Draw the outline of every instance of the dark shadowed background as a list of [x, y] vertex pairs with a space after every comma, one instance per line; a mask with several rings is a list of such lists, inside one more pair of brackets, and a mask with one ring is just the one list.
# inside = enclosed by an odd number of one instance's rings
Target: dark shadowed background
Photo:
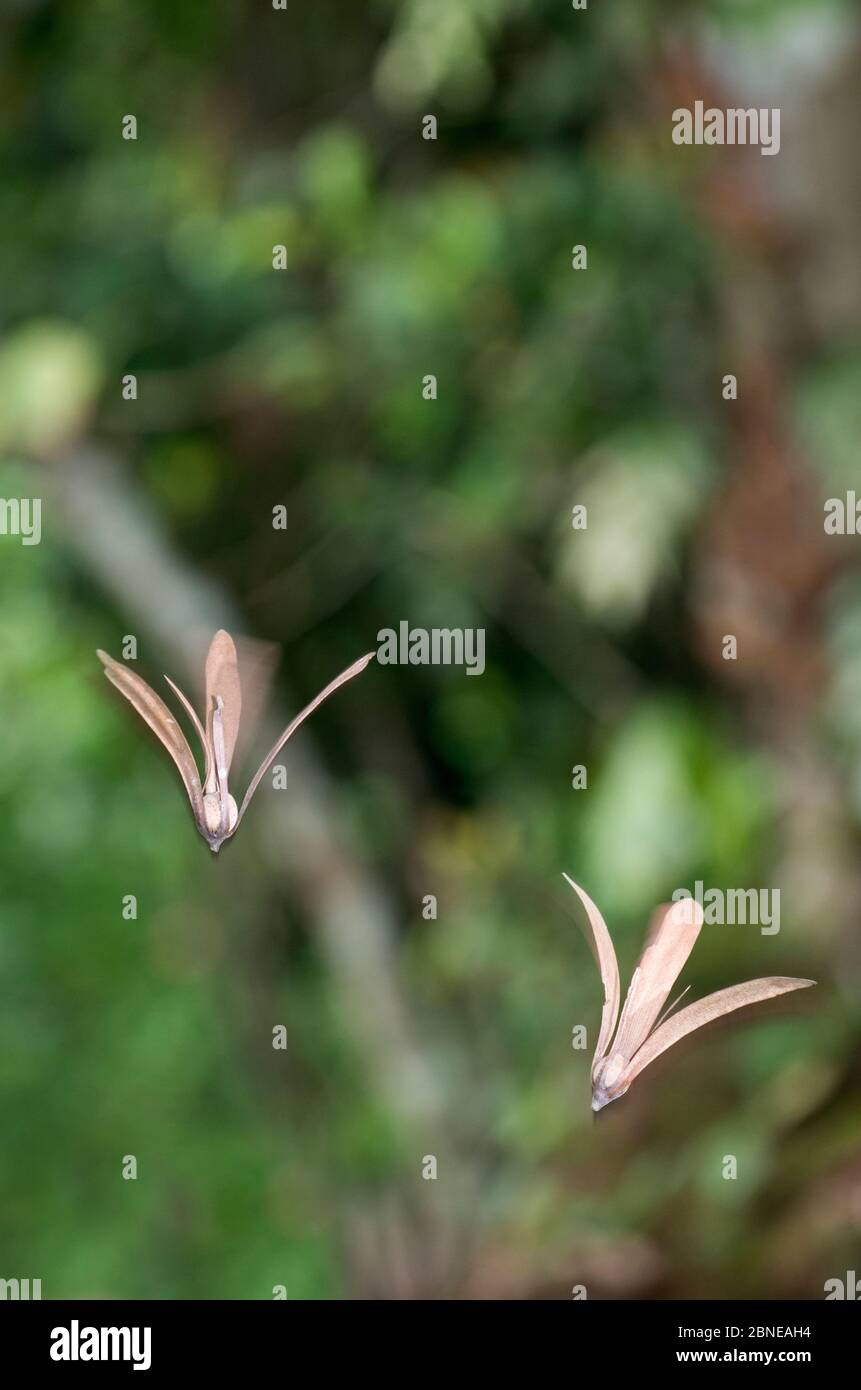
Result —
[[[307, 0], [276, 13], [267, 1], [5, 0], [0, 35], [0, 492], [42, 500], [41, 544], [0, 535], [0, 1165], [0, 1278], [41, 1278], [43, 1297], [253, 1298], [410, 1297], [613, 1298], [823, 1296], [823, 1282], [861, 1265], [861, 859], [861, 537], [825, 535], [824, 503], [861, 484], [861, 178], [858, 171], [859, 34], [848, 3], [593, 3], [582, 13], [563, 0]], [[403, 618], [414, 626], [486, 628], [487, 671], [374, 665], [315, 715], [286, 750], [287, 789], [264, 782], [237, 836], [216, 860], [197, 835], [173, 765], [102, 677], [94, 650], [138, 637], [137, 670], [163, 693], [162, 671], [194, 689], [202, 641], [220, 625], [282, 647], [270, 715], [275, 727]], [[627, 979], [652, 907], [680, 887], [780, 889], [780, 930], [707, 925], [683, 979], [698, 994], [767, 973], [813, 976], [817, 990], [684, 1043], [593, 1123], [579, 1023], [595, 1038], [603, 994], [562, 870], [584, 884], [607, 916]], [[672, 144], [672, 110], [695, 102], [782, 109], [781, 152]], [[588, 247], [588, 270], [572, 270], [573, 245]]]

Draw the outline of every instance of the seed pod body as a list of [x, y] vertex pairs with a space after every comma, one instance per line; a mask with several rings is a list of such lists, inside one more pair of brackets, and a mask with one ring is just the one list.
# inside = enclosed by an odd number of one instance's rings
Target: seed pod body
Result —
[[627, 1064], [625, 1056], [621, 1053], [614, 1052], [599, 1062], [596, 1068], [593, 1083], [592, 1109], [597, 1111], [626, 1092], [630, 1083], [623, 1085], [621, 1080]]

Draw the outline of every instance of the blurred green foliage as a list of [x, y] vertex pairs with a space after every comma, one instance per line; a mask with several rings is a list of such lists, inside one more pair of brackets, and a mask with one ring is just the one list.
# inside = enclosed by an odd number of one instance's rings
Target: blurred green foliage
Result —
[[[861, 1226], [857, 939], [786, 891], [777, 938], [744, 927], [708, 928], [685, 976], [697, 993], [769, 972], [810, 975], [823, 982], [808, 1011], [715, 1034], [673, 1058], [592, 1128], [585, 1054], [571, 1049], [572, 1027], [599, 1019], [601, 988], [559, 873], [570, 871], [605, 909], [627, 974], [652, 906], [679, 886], [774, 884], [789, 859], [786, 751], [700, 656], [691, 594], [733, 448], [722, 399], [721, 241], [649, 95], [669, 34], [694, 36], [699, 20], [779, 26], [798, 6], [619, 1], [576, 14], [561, 0], [384, 0], [358, 7], [322, 0], [277, 14], [263, 4], [17, 0], [0, 29], [2, 324], [0, 410], [3, 497], [32, 496], [81, 439], [99, 442], [123, 462], [183, 560], [225, 585], [254, 634], [283, 643], [290, 703], [309, 697], [390, 625], [487, 627], [488, 669], [480, 680], [448, 668], [373, 668], [304, 732], [336, 779], [332, 830], [397, 903], [399, 964], [415, 1030], [442, 1080], [449, 1132], [414, 1134], [380, 1099], [308, 920], [254, 856], [266, 814], [257, 803], [243, 828], [248, 844], [214, 863], [194, 832], [172, 771], [99, 680], [94, 648], [116, 649], [129, 619], [93, 578], [46, 506], [40, 547], [0, 537], [0, 704], [3, 720], [0, 952], [1, 1276], [42, 1277], [45, 1297], [266, 1298], [280, 1284], [295, 1298], [397, 1291], [400, 1266], [383, 1239], [362, 1255], [353, 1226], [383, 1209], [403, 1232], [423, 1197], [421, 1155], [439, 1153], [442, 1190], [468, 1166], [479, 1195], [457, 1217], [475, 1242], [466, 1283], [431, 1290], [564, 1298], [581, 1281], [596, 1295], [820, 1297], [823, 1278], [843, 1271]], [[802, 866], [809, 885], [831, 879], [836, 846], [855, 847], [861, 810], [857, 572], [830, 588], [822, 638], [834, 670], [809, 723], [843, 800]], [[858, 436], [857, 346], [835, 340], [791, 365], [792, 425], [807, 445], [812, 489], [852, 485]], [[161, 657], [140, 633], [140, 670], [155, 682]], [[571, 270], [572, 245], [588, 246], [588, 272]], [[588, 531], [571, 530], [571, 507], [586, 503]], [[121, 1180], [124, 1154], [138, 1156], [139, 1181]], [[121, 400], [124, 374], [138, 376], [138, 401]], [[270, 1048], [276, 1022], [288, 1027], [287, 1053]], [[420, 138], [427, 112], [439, 117], [438, 141]], [[288, 247], [288, 271], [272, 271], [273, 245]], [[127, 893], [139, 894], [139, 920], [121, 918]], [[738, 1156], [738, 1181], [721, 1178], [723, 1155]], [[270, 526], [276, 504], [288, 505], [288, 531]], [[427, 893], [438, 895], [438, 921], [420, 915]], [[438, 400], [422, 399], [425, 374], [438, 376]], [[431, 1237], [420, 1237], [410, 1259], [421, 1270]], [[588, 791], [570, 787], [577, 764], [588, 767]], [[127, 113], [139, 121], [135, 143], [119, 134]]]

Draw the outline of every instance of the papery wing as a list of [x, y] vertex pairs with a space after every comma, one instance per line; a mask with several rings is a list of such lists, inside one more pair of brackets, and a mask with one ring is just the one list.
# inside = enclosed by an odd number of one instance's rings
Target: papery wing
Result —
[[238, 815], [237, 826], [241, 819], [257, 787], [277, 754], [292, 735], [311, 713], [341, 686], [362, 672], [375, 656], [376, 652], [371, 652], [359, 659], [327, 685], [286, 727], [266, 756], [252, 779], [243, 799]]
[[165, 674], [165, 679], [184, 707], [196, 731], [204, 753], [205, 765], [203, 780], [204, 784], [208, 781], [211, 767], [211, 750], [207, 736], [196, 710], [184, 693], [172, 679]]
[[752, 1005], [779, 995], [814, 985], [815, 981], [803, 978], [785, 977], [764, 977], [723, 989], [691, 1004], [661, 1024], [636, 1052], [626, 1071], [628, 1084], [647, 1066], [669, 1048], [693, 1031], [723, 1016], [748, 1005]]
[[200, 824], [203, 818], [202, 789], [197, 765], [184, 733], [166, 705], [144, 680], [128, 667], [116, 661], [100, 649], [97, 654], [102, 662], [108, 679], [124, 696], [157, 736], [172, 757], [180, 773], [196, 818]]
[[225, 630], [219, 630], [212, 639], [206, 661], [205, 675], [206, 679], [205, 716], [207, 735], [211, 748], [213, 714], [216, 704], [216, 697], [220, 696], [223, 702], [222, 716], [224, 740], [225, 771], [229, 771], [239, 731], [241, 712], [241, 690], [236, 649], [233, 640]]
[[660, 907], [653, 913], [645, 943], [626, 997], [612, 1050], [630, 1059], [647, 1038], [695, 944], [703, 923], [702, 908], [693, 898], [686, 898]]
[[588, 923], [587, 937], [601, 975], [605, 996], [600, 1029], [592, 1063], [593, 1074], [597, 1064], [606, 1054], [615, 1029], [619, 1011], [620, 995], [620, 981], [617, 957], [608, 929], [601, 913], [587, 893], [567, 875], [562, 874], [578, 896], [585, 909]]

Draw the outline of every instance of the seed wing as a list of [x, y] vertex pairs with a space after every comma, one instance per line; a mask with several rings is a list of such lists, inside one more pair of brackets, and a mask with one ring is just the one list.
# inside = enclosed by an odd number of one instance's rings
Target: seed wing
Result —
[[653, 913], [643, 950], [632, 978], [622, 1011], [618, 1031], [613, 1043], [613, 1050], [630, 1059], [646, 1040], [695, 944], [703, 923], [702, 908], [693, 898], [686, 898], [660, 907]]
[[201, 823], [203, 819], [202, 789], [197, 765], [184, 734], [166, 705], [144, 680], [128, 667], [116, 661], [100, 649], [97, 654], [102, 662], [108, 679], [124, 696], [157, 736], [174, 761], [180, 773], [197, 821]]
[[254, 776], [245, 794], [238, 814], [237, 825], [241, 819], [258, 785], [281, 748], [310, 714], [341, 686], [362, 672], [377, 653], [371, 652], [359, 659], [327, 685], [287, 726], [264, 759]]
[[165, 674], [164, 678], [177, 696], [189, 716], [197, 734], [203, 750], [205, 762], [205, 768], [203, 780], [204, 784], [208, 781], [211, 767], [211, 751], [205, 730], [197, 713], [190, 701], [174, 681]]
[[206, 688], [205, 701], [207, 738], [212, 750], [213, 728], [213, 713], [216, 706], [216, 696], [223, 700], [222, 721], [224, 740], [225, 772], [229, 771], [239, 731], [241, 712], [241, 691], [236, 650], [233, 640], [225, 630], [219, 630], [212, 639], [206, 661], [205, 676]]
[[743, 1007], [792, 991], [813, 986], [816, 982], [808, 979], [789, 977], [765, 977], [745, 982], [716, 992], [691, 1004], [661, 1024], [636, 1052], [628, 1068], [629, 1083], [647, 1066], [669, 1048], [688, 1034], [716, 1019]]
[[586, 911], [589, 930], [587, 937], [601, 975], [605, 996], [600, 1029], [592, 1063], [593, 1080], [596, 1065], [606, 1054], [615, 1029], [619, 1011], [620, 995], [620, 980], [617, 958], [608, 929], [601, 913], [588, 894], [566, 874], [562, 874], [578, 896]]

